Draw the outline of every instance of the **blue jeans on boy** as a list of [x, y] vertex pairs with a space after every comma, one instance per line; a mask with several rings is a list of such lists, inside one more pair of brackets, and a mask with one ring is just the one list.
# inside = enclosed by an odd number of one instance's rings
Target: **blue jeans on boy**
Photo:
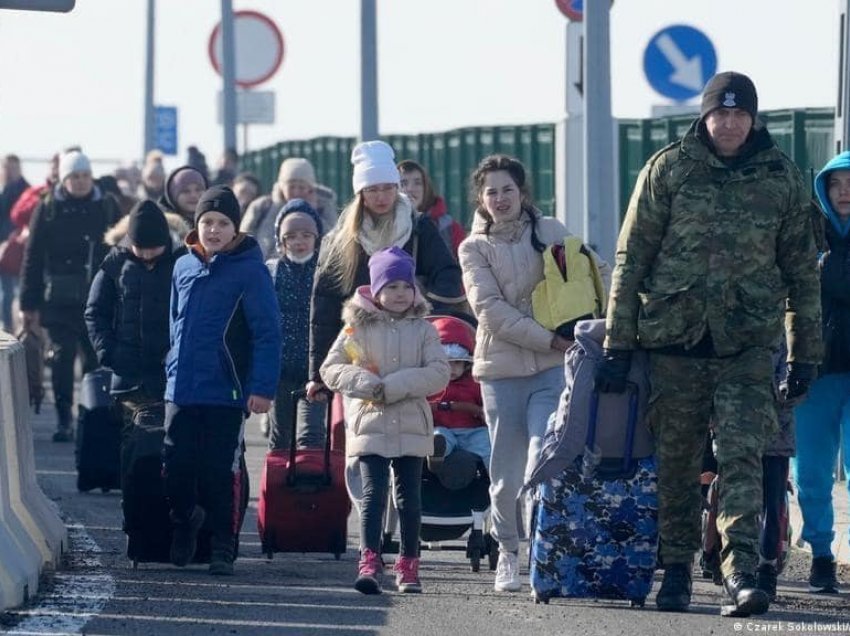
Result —
[[797, 456], [792, 462], [794, 480], [797, 486], [798, 499], [803, 518], [802, 539], [811, 545], [813, 557], [833, 556], [831, 544], [834, 538], [834, 515], [832, 496], [839, 446], [843, 447], [843, 460], [848, 489], [850, 491], [850, 373], [825, 375], [814, 382], [805, 401], [795, 409]]
[[444, 437], [446, 444], [446, 450], [445, 455], [448, 456], [457, 448], [461, 449], [479, 456], [484, 463], [485, 467], [489, 467], [491, 448], [489, 434], [488, 430], [486, 426], [469, 428], [457, 428], [435, 427], [434, 432]]

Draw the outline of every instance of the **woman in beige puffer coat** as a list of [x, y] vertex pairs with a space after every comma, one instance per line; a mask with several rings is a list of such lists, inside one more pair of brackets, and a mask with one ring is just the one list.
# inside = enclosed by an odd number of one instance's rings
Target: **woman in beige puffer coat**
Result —
[[[519, 536], [517, 502], [528, 470], [533, 467], [540, 452], [549, 416], [556, 408], [564, 383], [564, 353], [571, 343], [535, 321], [532, 315], [532, 291], [543, 278], [543, 252], [546, 246], [561, 242], [570, 234], [559, 220], [542, 216], [529, 201], [525, 170], [520, 162], [504, 155], [493, 155], [482, 160], [472, 177], [475, 198], [478, 203], [471, 232], [458, 249], [468, 299], [478, 322], [473, 374], [480, 383], [492, 448], [490, 464], [492, 533], [501, 546], [494, 587], [498, 591], [518, 591], [521, 587], [518, 570]], [[610, 280], [610, 267], [596, 257], [603, 279]]]

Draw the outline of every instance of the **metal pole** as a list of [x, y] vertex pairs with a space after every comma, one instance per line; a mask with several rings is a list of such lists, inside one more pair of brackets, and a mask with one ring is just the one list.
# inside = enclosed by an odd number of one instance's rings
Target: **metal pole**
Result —
[[235, 43], [232, 0], [221, 0], [222, 75], [223, 81], [223, 100], [222, 118], [224, 133], [224, 150], [231, 148], [235, 149], [237, 141], [236, 136], [236, 118], [235, 55]]
[[836, 154], [848, 149], [850, 145], [850, 117], [848, 111], [850, 107], [850, 61], [850, 36], [847, 32], [850, 28], [850, 0], [839, 0], [839, 11], [840, 15], [839, 24], [838, 94], [837, 98], [835, 125], [835, 146]]
[[605, 259], [613, 261], [619, 224], [619, 216], [615, 201], [617, 188], [614, 176], [614, 149], [613, 122], [611, 111], [609, 12], [610, 3], [596, 0], [584, 3], [584, 73], [585, 93], [584, 128], [585, 224], [585, 240]]
[[364, 141], [377, 139], [379, 135], [378, 118], [378, 88], [377, 65], [377, 33], [376, 0], [361, 0], [361, 107], [360, 140]]
[[155, 63], [155, 14], [156, 0], [147, 0], [146, 46], [146, 60], [144, 106], [144, 135], [143, 146], [145, 155], [155, 147], [154, 85]]

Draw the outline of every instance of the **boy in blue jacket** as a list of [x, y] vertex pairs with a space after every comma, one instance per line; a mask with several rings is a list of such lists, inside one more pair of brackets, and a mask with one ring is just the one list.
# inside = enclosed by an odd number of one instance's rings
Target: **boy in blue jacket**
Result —
[[[194, 556], [199, 531], [206, 521], [211, 533], [210, 574], [232, 575], [240, 516], [240, 466], [244, 412], [267, 413], [275, 393], [279, 376], [280, 332], [276, 296], [258, 244], [252, 237], [238, 233], [241, 207], [232, 191], [224, 186], [215, 186], [205, 191], [195, 209], [195, 229], [185, 239], [190, 252], [176, 262], [172, 279], [170, 331], [171, 347], [166, 362], [166, 434], [164, 452], [165, 483], [174, 527], [170, 559], [176, 566], [186, 566]], [[198, 485], [203, 485], [204, 500], [198, 504]]]

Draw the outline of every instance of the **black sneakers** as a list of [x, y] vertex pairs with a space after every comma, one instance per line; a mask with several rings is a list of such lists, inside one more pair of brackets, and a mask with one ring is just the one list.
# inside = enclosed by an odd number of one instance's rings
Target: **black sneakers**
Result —
[[776, 566], [770, 563], [763, 563], [758, 568], [756, 576], [756, 584], [757, 588], [765, 592], [770, 602], [774, 601], [776, 597], [777, 579], [777, 571]]
[[197, 535], [204, 523], [206, 516], [205, 510], [196, 504], [188, 519], [178, 522], [173, 520], [173, 527], [170, 557], [171, 563], [181, 568], [188, 565], [194, 557], [197, 547]]
[[836, 564], [834, 560], [831, 556], [813, 557], [809, 579], [809, 590], [811, 593], [834, 594], [838, 594], [838, 583], [836, 575]]
[[758, 587], [754, 576], [750, 574], [741, 572], [735, 572], [723, 579], [723, 584], [732, 604], [722, 604], [721, 609], [721, 615], [725, 616], [744, 617], [763, 614], [768, 610], [770, 601], [767, 593]]
[[666, 566], [661, 587], [656, 597], [656, 605], [659, 611], [682, 612], [687, 611], [691, 600], [692, 588], [691, 564], [674, 563]]

